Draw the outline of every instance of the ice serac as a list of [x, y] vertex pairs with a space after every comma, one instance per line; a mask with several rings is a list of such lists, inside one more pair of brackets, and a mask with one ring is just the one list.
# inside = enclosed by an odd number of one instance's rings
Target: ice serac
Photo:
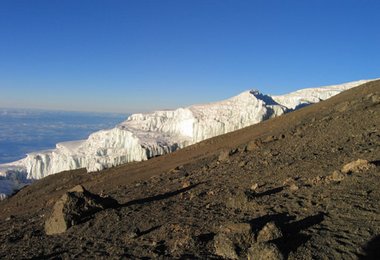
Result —
[[55, 149], [31, 153], [25, 158], [16, 162], [0, 165], [0, 199], [34, 180], [62, 171], [85, 168], [90, 172], [100, 170], [129, 162], [146, 160], [155, 156], [165, 154], [212, 137], [240, 129], [244, 127], [258, 123], [269, 118], [277, 116], [308, 104], [315, 103], [333, 96], [346, 89], [363, 84], [368, 81], [357, 81], [340, 85], [300, 90], [286, 95], [278, 96], [265, 95], [256, 90], [247, 91], [227, 100], [201, 105], [194, 105], [189, 107], [143, 114], [134, 114], [114, 128], [93, 133], [85, 140], [58, 143]]

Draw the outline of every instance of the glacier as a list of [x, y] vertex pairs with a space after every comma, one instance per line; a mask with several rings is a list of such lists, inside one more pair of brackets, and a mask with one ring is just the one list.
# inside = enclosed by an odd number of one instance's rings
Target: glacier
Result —
[[111, 129], [103, 130], [93, 133], [85, 140], [57, 143], [55, 149], [30, 153], [25, 158], [15, 162], [0, 164], [0, 199], [3, 199], [24, 186], [30, 184], [33, 180], [40, 179], [49, 175], [68, 170], [86, 168], [88, 172], [98, 171], [132, 161], [142, 161], [156, 156], [165, 154], [212, 137], [240, 129], [299, 108], [331, 97], [347, 89], [361, 85], [372, 80], [362, 80], [343, 84], [323, 87], [303, 89], [284, 95], [275, 96], [265, 95], [256, 90], [246, 91], [227, 100], [172, 110], [157, 111], [150, 113], [131, 115], [123, 122]]

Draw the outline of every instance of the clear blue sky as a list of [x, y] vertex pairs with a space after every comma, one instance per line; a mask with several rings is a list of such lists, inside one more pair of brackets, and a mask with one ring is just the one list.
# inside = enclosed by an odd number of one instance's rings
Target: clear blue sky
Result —
[[227, 98], [250, 88], [259, 88], [263, 93], [277, 94], [289, 92], [300, 88], [339, 83], [355, 80], [380, 77], [380, 0], [276, 0], [240, 1], [224, 0], [137, 0], [133, 1], [59, 0], [0, 0], [0, 107], [27, 107], [72, 110], [127, 112], [146, 111], [162, 108], [173, 108]]

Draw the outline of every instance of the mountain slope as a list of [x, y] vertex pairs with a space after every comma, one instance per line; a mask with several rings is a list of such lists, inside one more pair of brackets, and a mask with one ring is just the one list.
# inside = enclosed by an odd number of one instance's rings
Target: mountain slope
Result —
[[132, 114], [128, 119], [112, 129], [99, 131], [91, 134], [87, 140], [58, 143], [56, 149], [28, 154], [26, 158], [13, 163], [0, 165], [0, 172], [5, 179], [0, 181], [0, 198], [5, 196], [36, 179], [40, 179], [47, 176], [61, 171], [85, 168], [91, 172], [113, 167], [128, 162], [146, 160], [155, 156], [165, 154], [212, 137], [240, 129], [244, 127], [258, 123], [266, 119], [281, 115], [286, 112], [333, 96], [345, 90], [367, 82], [363, 80], [343, 84], [318, 88], [300, 90], [296, 92], [281, 96], [268, 96], [256, 91], [246, 91], [239, 95], [223, 101], [202, 105], [194, 105], [189, 107], [166, 111], [158, 111], [147, 114]]
[[[269, 232], [273, 239], [263, 244], [275, 246], [285, 258], [294, 259], [345, 259], [368, 258], [378, 256], [380, 228], [379, 188], [380, 172], [379, 164], [380, 156], [380, 81], [375, 81], [342, 93], [328, 100], [232, 133], [212, 138], [172, 153], [143, 162], [127, 164], [97, 173], [89, 174], [82, 170], [66, 172], [46, 177], [23, 189], [14, 196], [0, 203], [0, 247], [0, 258], [52, 258], [57, 257], [78, 258], [111, 257], [142, 258], [222, 258], [219, 243], [224, 242], [230, 256], [237, 256], [244, 259], [251, 251], [261, 245], [257, 240], [265, 240], [264, 225], [270, 230], [274, 223], [281, 232]], [[44, 223], [56, 200], [75, 184], [82, 184], [92, 192], [109, 195], [118, 200], [122, 206], [101, 211], [89, 217], [81, 224], [71, 227], [65, 234], [47, 237], [44, 233]], [[359, 159], [369, 160], [370, 167], [344, 175], [339, 174], [343, 166]], [[246, 238], [252, 236], [252, 241]]]

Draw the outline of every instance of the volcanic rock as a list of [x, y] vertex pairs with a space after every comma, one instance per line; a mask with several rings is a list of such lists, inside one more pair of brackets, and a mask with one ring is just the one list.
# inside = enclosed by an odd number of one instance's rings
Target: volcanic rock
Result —
[[352, 173], [356, 173], [369, 170], [370, 169], [374, 167], [375, 166], [366, 160], [360, 159], [358, 159], [358, 160], [350, 162], [342, 167], [342, 172], [348, 174]]
[[283, 255], [281, 253], [278, 248], [274, 244], [270, 243], [257, 243], [253, 245], [248, 249], [247, 258], [249, 260], [280, 260], [284, 259]]
[[238, 259], [238, 256], [236, 252], [234, 244], [231, 240], [226, 234], [220, 233], [222, 234], [217, 234], [214, 239], [214, 242], [215, 254], [224, 258], [231, 259]]
[[50, 215], [45, 222], [45, 232], [47, 235], [51, 235], [63, 233], [70, 227], [80, 223], [87, 217], [99, 211], [107, 208], [119, 206], [118, 205], [117, 201], [111, 198], [104, 198], [85, 190], [83, 186], [77, 185], [64, 194], [55, 204], [52, 211]]
[[342, 181], [346, 176], [346, 174], [343, 174], [341, 171], [335, 170], [330, 177], [331, 180], [337, 182]]
[[280, 229], [278, 228], [274, 222], [268, 222], [259, 232], [257, 236], [257, 241], [260, 242], [265, 242], [269, 241], [282, 237], [282, 233]]

